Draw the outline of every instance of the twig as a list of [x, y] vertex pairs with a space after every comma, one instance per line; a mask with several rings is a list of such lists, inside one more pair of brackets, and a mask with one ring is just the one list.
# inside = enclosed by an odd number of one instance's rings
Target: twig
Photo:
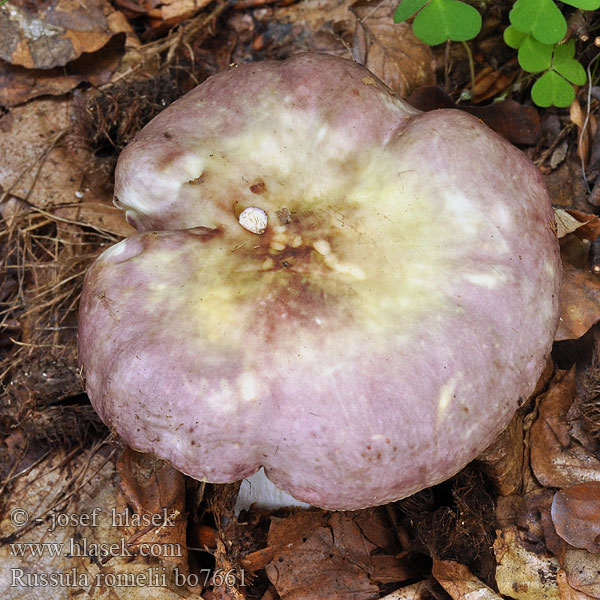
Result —
[[163, 66], [170, 64], [174, 57], [176, 50], [181, 46], [189, 46], [189, 44], [199, 30], [203, 29], [209, 22], [216, 18], [227, 8], [228, 4], [227, 0], [222, 0], [217, 3], [215, 7], [208, 15], [198, 16], [191, 20], [180, 25], [174, 30], [164, 39], [151, 42], [145, 45], [139, 50], [142, 55], [140, 61], [122, 73], [116, 76], [110, 81], [98, 87], [99, 90], [103, 91], [113, 86], [118, 82], [130, 76], [142, 68], [147, 62], [151, 58], [162, 53], [163, 51], [168, 50], [168, 54]]

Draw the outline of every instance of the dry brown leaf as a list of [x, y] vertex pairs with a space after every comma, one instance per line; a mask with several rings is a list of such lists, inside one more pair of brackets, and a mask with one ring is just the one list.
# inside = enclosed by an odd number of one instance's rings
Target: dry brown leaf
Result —
[[365, 537], [376, 546], [391, 555], [397, 555], [401, 550], [396, 533], [389, 523], [386, 512], [385, 507], [375, 507], [358, 511], [353, 515], [356, 523]]
[[567, 419], [567, 413], [573, 401], [576, 381], [574, 368], [567, 372], [563, 371], [558, 373], [550, 388], [541, 401], [538, 416], [532, 425], [530, 431], [530, 456], [531, 466], [538, 481], [546, 487], [568, 487], [586, 481], [600, 481], [600, 461], [586, 450], [570, 436], [570, 429]]
[[160, 13], [160, 19], [164, 24], [175, 25], [191, 17], [197, 12], [209, 4], [213, 0], [161, 0], [158, 10]]
[[480, 70], [475, 77], [472, 102], [478, 103], [488, 99], [496, 97], [506, 90], [509, 85], [515, 80], [520, 70], [516, 58], [509, 61], [498, 70], [489, 65]]
[[568, 140], [564, 140], [552, 151], [549, 162], [550, 169], [554, 170], [564, 161], [568, 153], [569, 147]]
[[594, 597], [572, 588], [569, 584], [567, 576], [564, 570], [560, 569], [557, 574], [556, 578], [559, 589], [561, 600], [590, 600]]
[[434, 110], [441, 108], [455, 108], [472, 114], [483, 121], [492, 129], [505, 137], [514, 144], [523, 145], [536, 145], [541, 137], [541, 126], [538, 112], [536, 108], [529, 106], [524, 106], [510, 99], [484, 106], [457, 105], [445, 91], [438, 86], [430, 85], [415, 89], [407, 99], [415, 107], [425, 111]]
[[9, 120], [8, 124], [0, 132], [0, 184], [4, 191], [22, 200], [27, 200], [39, 208], [58, 203], [62, 204], [75, 202], [77, 198], [75, 194], [79, 189], [79, 181], [70, 182], [70, 178], [81, 170], [75, 170], [72, 164], [67, 166], [70, 158], [64, 147], [65, 136], [70, 127], [70, 103], [62, 99], [46, 99], [20, 107], [16, 107], [3, 117], [2, 121]]
[[0, 118], [0, 190], [8, 196], [25, 201], [42, 210], [52, 210], [55, 215], [99, 227], [114, 234], [122, 236], [130, 235], [134, 230], [124, 219], [121, 211], [113, 207], [111, 190], [106, 188], [106, 179], [98, 179], [88, 176], [90, 157], [85, 149], [73, 147], [69, 142], [69, 135], [72, 128], [72, 100], [55, 98], [36, 100], [11, 109], [9, 113]]
[[435, 578], [454, 600], [465, 600], [469, 599], [486, 600], [501, 600], [501, 597], [471, 573], [467, 567], [457, 562], [448, 560], [438, 560], [434, 559], [432, 573]]
[[232, 0], [231, 4], [234, 9], [238, 10], [242, 10], [250, 8], [264, 7], [270, 5], [287, 6], [295, 3], [299, 0]]
[[560, 208], [554, 208], [554, 214], [557, 227], [557, 236], [559, 239], [564, 237], [569, 234], [574, 232], [581, 227], [585, 225], [588, 221], [582, 222], [569, 213], [567, 210]]
[[552, 502], [552, 521], [557, 534], [568, 543], [576, 548], [585, 549], [593, 553], [600, 553], [600, 481], [590, 481], [557, 491]]
[[588, 269], [577, 268], [567, 261], [563, 261], [563, 279], [561, 291], [561, 315], [558, 328], [555, 337], [555, 341], [580, 338], [594, 325], [600, 320], [600, 277]]
[[18, 65], [31, 69], [50, 69], [63, 66], [85, 53], [94, 52], [105, 46], [112, 36], [105, 14], [110, 11], [110, 4], [105, 0], [58, 0], [57, 2], [38, 4], [22, 0], [12, 0], [0, 6], [0, 37], [4, 41], [0, 46], [0, 58], [13, 65]]
[[590, 136], [589, 118], [586, 119], [586, 116], [582, 110], [577, 97], [570, 106], [570, 116], [571, 122], [577, 126], [578, 133], [577, 140], [577, 155], [586, 165], [589, 157], [591, 141]]
[[600, 235], [600, 218], [596, 215], [586, 213], [572, 209], [554, 208], [554, 213], [557, 226], [557, 237], [560, 239], [571, 233], [576, 233], [580, 238], [592, 241]]
[[57, 67], [50, 69], [30, 69], [0, 61], [0, 104], [4, 106], [14, 106], [37, 97], [47, 95], [61, 95], [75, 88], [79, 83], [86, 81], [96, 86], [106, 83], [119, 64], [124, 49], [125, 34], [121, 33], [112, 37], [105, 46], [92, 54], [86, 54], [62, 67]]
[[496, 581], [501, 594], [520, 600], [560, 600], [556, 576], [559, 566], [557, 560], [548, 553], [547, 555], [539, 554], [529, 550], [521, 538], [517, 527], [512, 526], [497, 531], [497, 537], [494, 543], [494, 550], [497, 562], [496, 573]]
[[540, 167], [540, 170], [544, 176], [544, 181], [548, 190], [552, 204], [562, 206], [568, 206], [582, 208], [589, 206], [588, 200], [589, 194], [585, 186], [581, 173], [581, 163], [578, 157], [572, 153], [568, 153], [566, 158], [556, 169], [552, 170], [548, 168]]
[[351, 10], [357, 16], [355, 40], [365, 40], [358, 49], [353, 48], [353, 55], [395, 92], [406, 98], [415, 87], [434, 83], [433, 53], [430, 47], [422, 43], [413, 33], [412, 26], [407, 23], [394, 23], [393, 14], [398, 2], [394, 0], [360, 0], [352, 5]]
[[568, 585], [576, 591], [596, 598], [600, 598], [600, 554], [596, 553], [591, 553], [586, 550], [578, 549], [567, 547], [560, 557], [560, 563], [566, 575]]
[[180, 569], [187, 572], [188, 554], [186, 540], [187, 517], [185, 513], [185, 483], [183, 474], [173, 468], [170, 464], [151, 455], [137, 452], [127, 447], [121, 455], [117, 463], [117, 468], [121, 478], [121, 490], [126, 501], [131, 510], [126, 509], [119, 513], [123, 524], [122, 532], [127, 538], [127, 545], [136, 553], [141, 547], [154, 545], [177, 548], [179, 552], [164, 559], [178, 564]]
[[335, 543], [331, 529], [324, 527], [318, 527], [304, 532], [300, 539], [281, 546], [276, 550], [273, 560], [266, 566], [266, 573], [282, 599], [310, 600], [318, 597], [322, 600], [375, 600], [378, 596], [378, 587], [370, 582], [367, 572], [347, 559]]
[[[9, 493], [4, 496], [3, 516], [0, 522], [0, 560], [3, 566], [3, 575], [0, 579], [0, 595], [7, 600], [22, 600], [26, 598], [43, 598], [47, 600], [63, 600], [67, 598], [92, 598], [99, 600], [181, 600], [182, 593], [190, 600], [201, 599], [174, 582], [175, 566], [162, 560], [171, 549], [165, 546], [153, 548], [154, 556], [135, 555], [127, 550], [122, 530], [113, 520], [113, 511], [119, 511], [124, 505], [118, 489], [118, 479], [111, 455], [114, 449], [107, 446], [84, 452], [68, 452], [57, 446], [16, 479]], [[54, 574], [56, 586], [33, 579], [28, 587], [28, 575], [50, 577]], [[28, 525], [18, 527], [19, 519], [28, 519]]]
[[524, 497], [520, 493], [507, 496], [498, 496], [496, 503], [496, 519], [497, 523], [501, 528], [505, 528], [511, 525], [516, 525], [526, 511], [526, 505]]
[[553, 489], [542, 487], [533, 487], [530, 482], [525, 498], [525, 509], [518, 522], [522, 537], [529, 544], [528, 548], [537, 552], [549, 552], [558, 557], [557, 549], [561, 544], [561, 539], [556, 533], [551, 516], [551, 507], [554, 494]]
[[497, 492], [503, 496], [514, 494], [520, 490], [522, 483], [522, 476], [524, 449], [524, 442], [523, 421], [521, 415], [517, 412], [507, 427], [485, 451], [477, 457], [477, 462], [491, 479]]
[[370, 578], [372, 582], [381, 583], [392, 583], [414, 579], [416, 573], [413, 569], [406, 566], [395, 556], [379, 554], [371, 555], [370, 561], [372, 566], [370, 574]]
[[268, 563], [272, 560], [275, 553], [276, 548], [272, 546], [267, 547], [253, 552], [243, 557], [241, 561], [243, 568], [252, 573], [265, 568]]
[[132, 16], [136, 16], [147, 13], [149, 11], [156, 8], [161, 2], [161, 0], [115, 0], [116, 5]]
[[428, 582], [422, 581], [401, 588], [381, 598], [380, 600], [421, 600], [426, 597], [431, 597]]
[[581, 239], [585, 239], [593, 242], [600, 234], [600, 218], [596, 215], [573, 209], [567, 209], [567, 212], [581, 222], [582, 224], [576, 231], [577, 236]]
[[[397, 4], [392, 0], [363, 0], [352, 5], [338, 0], [305, 0], [290, 6], [279, 6], [271, 11], [255, 11], [254, 15], [260, 26], [252, 44], [253, 50], [268, 58], [280, 58], [304, 51], [315, 51], [354, 59], [368, 67], [394, 91], [403, 96], [408, 94], [414, 87], [431, 83], [434, 78], [434, 64], [432, 50], [415, 37], [409, 24], [393, 24], [393, 12]], [[237, 61], [245, 61], [247, 54], [242, 45], [237, 44], [233, 59]], [[236, 26], [240, 27], [239, 15], [236, 19]]]
[[267, 541], [268, 547], [247, 555], [241, 562], [246, 569], [253, 571], [266, 567], [266, 573], [283, 600], [290, 598], [297, 600], [305, 598], [309, 600], [378, 598], [378, 588], [374, 583], [389, 583], [414, 579], [417, 573], [395, 555], [381, 553], [382, 548], [365, 537], [363, 528], [369, 532], [372, 538], [380, 540], [383, 545], [395, 550], [399, 547], [381, 529], [383, 515], [377, 515], [381, 508], [352, 512], [300, 511], [286, 519], [272, 518]]
[[64, 94], [74, 88], [83, 81], [99, 86], [107, 82], [118, 66], [125, 49], [139, 48], [140, 41], [122, 12], [113, 9], [109, 3], [103, 3], [103, 9], [109, 38], [103, 46], [94, 52], [85, 52], [65, 65], [52, 68], [27, 68], [23, 66], [6, 62], [0, 58], [0, 105], [13, 106], [39, 96]]
[[335, 545], [345, 557], [353, 564], [364, 566], [365, 569], [370, 569], [371, 562], [370, 557], [370, 553], [377, 547], [367, 540], [362, 533], [354, 519], [343, 512], [335, 512], [328, 516], [328, 525], [331, 529]]
[[490, 128], [504, 136], [513, 143], [519, 145], [534, 145], [538, 143], [541, 137], [541, 128], [538, 110], [532, 106], [525, 106], [510, 99], [483, 106], [465, 106], [464, 110], [483, 120]]

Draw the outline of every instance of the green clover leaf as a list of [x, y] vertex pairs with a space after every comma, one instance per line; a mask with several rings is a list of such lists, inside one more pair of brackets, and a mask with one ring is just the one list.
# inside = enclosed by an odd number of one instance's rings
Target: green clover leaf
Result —
[[575, 55], [575, 41], [572, 39], [567, 42], [563, 44], [557, 44], [554, 49], [554, 61], [559, 60], [572, 59]]
[[585, 70], [581, 64], [575, 59], [568, 59], [563, 61], [554, 61], [553, 66], [553, 70], [554, 70], [566, 79], [576, 85], [583, 86], [587, 81], [587, 75]]
[[408, 19], [425, 5], [429, 0], [402, 0], [397, 7], [394, 13], [394, 23], [400, 23]]
[[518, 49], [529, 35], [518, 30], [512, 25], [509, 25], [505, 30], [503, 35], [506, 45], [514, 49]]
[[585, 70], [581, 63], [574, 58], [575, 52], [575, 40], [571, 40], [564, 44], [557, 45], [554, 50], [554, 55], [552, 63], [552, 68], [566, 79], [576, 85], [584, 85], [587, 81], [587, 75]]
[[559, 41], [565, 36], [567, 29], [567, 24], [565, 19], [560, 10], [552, 0], [518, 0], [509, 14], [510, 22], [516, 29], [524, 33], [529, 33], [538, 41], [545, 44], [553, 44]]
[[523, 41], [519, 47], [518, 52], [518, 60], [522, 69], [528, 72], [533, 73], [544, 71], [550, 68], [552, 63], [553, 50], [553, 46], [541, 43], [529, 34]]
[[477, 10], [471, 6], [457, 0], [402, 0], [395, 11], [394, 18], [395, 22], [401, 22], [412, 16], [415, 12], [419, 11], [413, 23], [413, 31], [424, 43], [433, 46], [443, 43], [448, 40], [457, 41], [463, 41], [474, 38], [480, 32], [482, 21], [481, 16]]
[[577, 8], [585, 10], [597, 10], [600, 6], [600, 0], [562, 0], [564, 3]]
[[532, 98], [537, 105], [544, 107], [552, 105], [559, 107], [569, 106], [575, 97], [575, 93], [571, 84], [584, 85], [587, 80], [587, 75], [582, 65], [575, 58], [575, 43], [573, 39], [566, 43], [550, 45], [541, 43], [529, 34], [519, 44], [520, 37], [509, 31], [508, 37], [510, 42], [519, 43], [518, 51], [518, 60], [523, 70], [533, 73], [546, 71], [534, 85], [531, 91]]
[[557, 73], [551, 70], [543, 74], [532, 87], [531, 94], [532, 98], [536, 105], [543, 107], [548, 107], [552, 105], [563, 108], [569, 106], [575, 98], [575, 91], [572, 85]]
[[[575, 98], [574, 85], [583, 86], [587, 80], [587, 74], [583, 66], [575, 57], [575, 40], [562, 44], [558, 43], [565, 37], [568, 24], [554, 0], [516, 0], [509, 16], [511, 24], [503, 33], [506, 45], [518, 51], [518, 60], [522, 69], [530, 73], [544, 72], [532, 87], [531, 96], [535, 103], [542, 107], [554, 106], [567, 108]], [[464, 41], [475, 37], [481, 29], [482, 22], [480, 14], [473, 7], [458, 0], [401, 0], [394, 14], [394, 22], [402, 22], [416, 14], [413, 24], [413, 32], [425, 43], [433, 47], [448, 40]], [[565, 4], [584, 10], [595, 10], [600, 8], [600, 0], [563, 0]]]

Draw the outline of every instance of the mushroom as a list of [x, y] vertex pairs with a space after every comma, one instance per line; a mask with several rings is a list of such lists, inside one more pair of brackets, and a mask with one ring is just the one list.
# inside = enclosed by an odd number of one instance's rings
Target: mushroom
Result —
[[560, 260], [552, 210], [540, 174], [522, 153], [473, 117], [454, 108], [422, 113], [391, 93], [373, 74], [353, 61], [305, 52], [285, 60], [245, 64], [215, 75], [169, 106], [143, 129], [119, 156], [114, 197], [138, 232], [103, 252], [86, 274], [80, 309], [79, 354], [90, 400], [102, 419], [135, 450], [154, 453], [195, 479], [220, 483], [239, 481], [263, 468], [269, 479], [298, 500], [327, 509], [357, 509], [394, 501], [451, 477], [491, 443], [535, 385], [549, 355], [559, 315]]
[[573, 547], [586, 549], [592, 553], [600, 553], [600, 481], [591, 481], [575, 485], [566, 489], [560, 490], [554, 495], [551, 510], [551, 515], [554, 526], [558, 535]]

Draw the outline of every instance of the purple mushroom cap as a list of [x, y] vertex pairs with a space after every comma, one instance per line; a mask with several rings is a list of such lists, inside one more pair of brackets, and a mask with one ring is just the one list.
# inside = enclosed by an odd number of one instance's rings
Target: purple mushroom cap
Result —
[[394, 95], [368, 70], [350, 61], [326, 55], [300, 54], [281, 62], [269, 61], [243, 65], [213, 76], [157, 115], [122, 153], [116, 170], [115, 200], [139, 232], [101, 253], [86, 275], [80, 310], [79, 351], [89, 398], [102, 419], [133, 448], [162, 457], [193, 478], [222, 483], [243, 479], [263, 466], [269, 479], [298, 499], [327, 509], [356, 509], [397, 500], [450, 477], [485, 449], [508, 423], [517, 407], [532, 391], [548, 357], [559, 316], [560, 258], [549, 198], [537, 169], [524, 155], [474, 117], [451, 108], [422, 114]]

